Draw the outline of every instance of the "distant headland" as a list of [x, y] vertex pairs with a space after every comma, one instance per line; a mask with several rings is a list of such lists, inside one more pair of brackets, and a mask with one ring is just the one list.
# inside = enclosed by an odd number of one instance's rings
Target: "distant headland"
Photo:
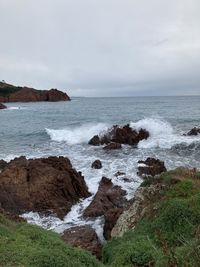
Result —
[[61, 91], [56, 89], [44, 90], [39, 90], [32, 88], [26, 87], [16, 86], [9, 84], [4, 81], [3, 81], [1, 82], [0, 83], [0, 102], [29, 102], [46, 101], [50, 101], [54, 102], [59, 101], [69, 101], [71, 100], [69, 96], [65, 93]]

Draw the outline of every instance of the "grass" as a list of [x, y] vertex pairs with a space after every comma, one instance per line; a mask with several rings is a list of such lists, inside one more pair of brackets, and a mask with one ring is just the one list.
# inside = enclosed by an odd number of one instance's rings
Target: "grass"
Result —
[[68, 246], [60, 239], [59, 235], [50, 231], [43, 230], [39, 227], [27, 224], [23, 222], [18, 223], [10, 220], [1, 214], [0, 217], [0, 267], [9, 267], [13, 266], [20, 267], [85, 267], [99, 267], [103, 265], [98, 261], [89, 253], [82, 250], [72, 248]]
[[[150, 214], [146, 215], [137, 225], [134, 230], [130, 230], [125, 233], [123, 237], [115, 238], [108, 242], [105, 246], [103, 252], [103, 261], [107, 266], [118, 267], [116, 266], [127, 267], [151, 266], [162, 267], [168, 266], [193, 267], [200, 267], [200, 189], [196, 180], [199, 179], [197, 175], [193, 176], [183, 174], [183, 169], [179, 169], [163, 174], [158, 181], [169, 185], [167, 190], [160, 200], [158, 209]], [[150, 181], [144, 185], [149, 186]]]
[[15, 222], [0, 213], [0, 267], [104, 267], [139, 267], [143, 266], [156, 267], [200, 267], [200, 197], [199, 172], [194, 173], [180, 168], [173, 171], [167, 172], [161, 175], [161, 177], [147, 181], [143, 186], [148, 186], [153, 183], [162, 183], [166, 185], [165, 189], [156, 204], [157, 208], [153, 209], [154, 204], [152, 201], [152, 212], [148, 212], [136, 226], [133, 231], [132, 228], [121, 237], [115, 238], [105, 244], [103, 251], [103, 263], [99, 262], [89, 253], [82, 250], [71, 248], [64, 243], [56, 233], [44, 230], [36, 226], [29, 225], [24, 222]]

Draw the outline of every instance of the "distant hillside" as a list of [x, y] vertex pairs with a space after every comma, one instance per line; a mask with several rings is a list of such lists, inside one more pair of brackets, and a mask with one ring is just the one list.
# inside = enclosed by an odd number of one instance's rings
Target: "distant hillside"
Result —
[[0, 82], [0, 102], [27, 102], [48, 101], [53, 101], [51, 102], [60, 101], [69, 101], [70, 97], [65, 93], [56, 89], [46, 90], [37, 90], [33, 88], [16, 86], [2, 82]]

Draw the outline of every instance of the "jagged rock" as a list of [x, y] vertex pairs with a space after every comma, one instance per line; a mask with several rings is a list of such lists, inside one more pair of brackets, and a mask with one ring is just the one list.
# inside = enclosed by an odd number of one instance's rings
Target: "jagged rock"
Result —
[[156, 183], [158, 184], [153, 184], [148, 187], [139, 187], [135, 193], [134, 198], [132, 201], [132, 203], [127, 210], [123, 211], [123, 212], [119, 217], [114, 227], [111, 232], [111, 237], [113, 238], [114, 237], [123, 236], [124, 233], [131, 229], [134, 229], [136, 225], [145, 215], [145, 214], [149, 214], [150, 210], [151, 209], [155, 210], [158, 208], [159, 200], [160, 199], [162, 198], [165, 187], [166, 186], [161, 183]]
[[91, 139], [90, 140], [88, 144], [95, 146], [99, 146], [101, 144], [100, 139], [98, 135], [96, 135]]
[[102, 164], [100, 160], [96, 160], [92, 163], [91, 167], [95, 169], [101, 169], [102, 168]]
[[189, 131], [186, 135], [189, 136], [198, 136], [196, 135], [200, 134], [200, 128], [195, 127]]
[[7, 166], [7, 162], [3, 160], [0, 160], [0, 171], [1, 171]]
[[112, 143], [125, 144], [136, 146], [141, 140], [146, 139], [149, 137], [149, 132], [144, 129], [140, 129], [139, 131], [134, 130], [128, 125], [123, 126], [115, 125], [110, 129], [108, 131], [105, 135], [101, 136], [95, 135], [89, 142], [90, 145], [100, 145]]
[[53, 157], [27, 160], [25, 157], [20, 157], [10, 162], [3, 170], [0, 174], [0, 207], [14, 214], [20, 214], [29, 211], [33, 211], [49, 213], [56, 213], [58, 217], [63, 218], [70, 210], [72, 205], [78, 202], [80, 198], [85, 198], [90, 196], [83, 176], [73, 168], [69, 159], [62, 157]]
[[4, 104], [0, 103], [0, 109], [7, 109], [7, 108]]
[[70, 97], [65, 93], [56, 89], [46, 90], [37, 90], [33, 88], [16, 86], [11, 85], [4, 82], [0, 82], [0, 102], [24, 102], [45, 101], [69, 101]]
[[112, 142], [110, 143], [104, 147], [102, 148], [105, 150], [112, 150], [121, 149], [122, 148], [121, 144]]
[[141, 165], [138, 166], [138, 175], [141, 176], [150, 176], [154, 177], [154, 176], [166, 171], [166, 168], [163, 161], [161, 161], [158, 159], [150, 158], [148, 158], [144, 161], [139, 161], [137, 162]]
[[106, 240], [109, 240], [111, 237], [111, 232], [117, 221], [119, 217], [122, 213], [123, 212], [123, 208], [115, 208], [113, 209], [112, 209], [105, 213], [105, 221], [103, 230], [103, 234]]
[[99, 259], [101, 258], [102, 254], [102, 246], [100, 241], [95, 231], [91, 226], [85, 225], [83, 226], [73, 227], [64, 231], [62, 238], [66, 243], [74, 247], [78, 247], [89, 251]]
[[96, 217], [104, 215], [106, 212], [114, 208], [123, 208], [127, 202], [126, 197], [125, 199], [126, 192], [119, 186], [114, 186], [111, 180], [105, 177], [104, 176], [100, 182], [98, 190], [93, 200], [89, 206], [85, 209], [84, 214], [85, 217]]

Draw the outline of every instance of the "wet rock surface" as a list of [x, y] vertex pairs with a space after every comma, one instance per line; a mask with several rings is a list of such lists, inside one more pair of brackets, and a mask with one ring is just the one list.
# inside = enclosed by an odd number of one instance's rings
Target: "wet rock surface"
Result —
[[112, 142], [102, 148], [105, 150], [112, 150], [121, 149], [122, 148], [121, 144]]
[[121, 213], [126, 206], [128, 202], [125, 196], [126, 192], [119, 186], [114, 186], [111, 180], [105, 177], [104, 176], [100, 182], [98, 190], [91, 203], [85, 210], [83, 215], [85, 216], [83, 217], [96, 217], [104, 215], [105, 221], [104, 232], [104, 236], [106, 239], [110, 238], [110, 233], [118, 218]]
[[0, 171], [1, 171], [6, 167], [8, 163], [5, 161], [4, 160], [0, 160]]
[[154, 176], [166, 171], [166, 168], [164, 162], [159, 160], [159, 159], [152, 158], [148, 158], [144, 161], [138, 161], [139, 164], [138, 169], [138, 175], [143, 177], [147, 176], [150, 176], [154, 177]]
[[102, 252], [102, 246], [100, 241], [95, 231], [91, 226], [85, 225], [83, 226], [73, 227], [64, 231], [62, 238], [66, 243], [74, 247], [78, 247], [89, 251], [99, 259], [101, 258]]
[[63, 218], [70, 210], [72, 205], [78, 202], [80, 198], [85, 198], [90, 196], [83, 176], [73, 168], [69, 159], [62, 157], [54, 157], [35, 159], [26, 159], [24, 156], [13, 160], [9, 163], [7, 165], [0, 174], [0, 207], [14, 214], [21, 214], [28, 211], [32, 211], [57, 214], [58, 217]]
[[102, 145], [106, 144], [107, 145], [110, 143], [125, 144], [135, 146], [139, 143], [139, 141], [146, 139], [149, 137], [149, 132], [144, 129], [139, 129], [141, 130], [137, 131], [131, 128], [129, 124], [128, 124], [124, 126], [114, 125], [111, 129], [110, 128], [106, 134], [100, 136], [96, 135], [89, 141], [90, 146], [91, 145], [96, 145], [94, 146]]
[[190, 136], [196, 136], [200, 134], [200, 128], [196, 127], [193, 128], [185, 135]]
[[92, 163], [91, 167], [95, 169], [101, 169], [102, 168], [102, 164], [100, 160], [96, 160]]

